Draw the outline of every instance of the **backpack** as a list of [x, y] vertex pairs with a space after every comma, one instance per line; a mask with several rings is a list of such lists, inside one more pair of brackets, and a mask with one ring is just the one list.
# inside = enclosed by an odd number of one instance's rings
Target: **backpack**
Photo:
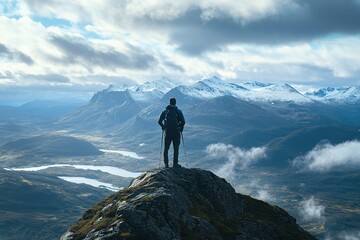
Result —
[[178, 110], [175, 108], [170, 108], [166, 110], [165, 121], [165, 127], [168, 128], [175, 128], [179, 127], [178, 116]]

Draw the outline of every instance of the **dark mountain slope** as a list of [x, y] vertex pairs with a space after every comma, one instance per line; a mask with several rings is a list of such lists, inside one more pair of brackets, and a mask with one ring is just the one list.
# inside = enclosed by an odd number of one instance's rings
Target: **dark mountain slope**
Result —
[[139, 112], [143, 108], [145, 107], [135, 101], [130, 95], [128, 91], [109, 92], [105, 91], [100, 92], [96, 93], [88, 104], [78, 109], [72, 113], [59, 120], [57, 124], [74, 127], [78, 129], [105, 129], [110, 127], [115, 124], [118, 125], [124, 122]]
[[296, 220], [280, 208], [238, 193], [223, 179], [218, 177], [211, 172], [197, 169], [172, 168], [150, 171], [135, 179], [129, 187], [110, 196], [87, 211], [79, 221], [63, 236], [61, 240], [90, 239], [104, 240], [109, 239], [154, 239], [158, 240], [177, 239], [260, 239], [266, 240], [279, 239], [316, 239], [296, 224]]
[[262, 129], [271, 126], [281, 126], [285, 124], [291, 124], [282, 118], [270, 112], [255, 104], [241, 100], [231, 96], [217, 97], [219, 98], [210, 99], [192, 107], [192, 111], [188, 120], [194, 124], [198, 124], [217, 127], [223, 131], [227, 130], [231, 132], [237, 129], [258, 128]]
[[263, 165], [272, 166], [286, 166], [290, 163], [288, 162], [293, 160], [297, 157], [306, 153], [314, 148], [315, 146], [323, 141], [329, 142], [333, 144], [338, 144], [347, 141], [353, 140], [360, 139], [360, 132], [358, 128], [342, 126], [312, 126], [296, 130], [284, 136], [275, 139], [268, 144], [267, 145], [268, 150], [267, 154], [269, 161], [262, 161]]
[[88, 142], [84, 140], [66, 136], [56, 135], [52, 135], [44, 135], [33, 137], [21, 139], [9, 142], [0, 147], [0, 151], [8, 153], [13, 152], [13, 153], [29, 155], [36, 156], [55, 157], [60, 156], [85, 156], [98, 155], [103, 154], [95, 146]]
[[0, 239], [5, 240], [26, 240], [30, 239], [45, 240], [59, 239], [61, 235], [68, 227], [73, 222], [79, 217], [84, 210], [100, 200], [111, 191], [96, 188], [88, 186], [70, 183], [53, 176], [37, 173], [16, 172], [0, 170]]

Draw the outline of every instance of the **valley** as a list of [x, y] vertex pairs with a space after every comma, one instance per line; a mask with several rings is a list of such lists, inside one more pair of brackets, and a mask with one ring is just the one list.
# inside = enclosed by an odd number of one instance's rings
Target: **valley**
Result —
[[[180, 164], [186, 167], [207, 169], [225, 178], [239, 192], [280, 206], [297, 218], [300, 225], [320, 239], [341, 239], [344, 234], [358, 234], [360, 209], [359, 174], [360, 162], [357, 147], [360, 140], [360, 110], [356, 106], [360, 99], [360, 91], [356, 96], [355, 88], [351, 88], [351, 93], [334, 100], [334, 95], [322, 101], [318, 94], [313, 98], [314, 93], [302, 94], [288, 84], [279, 85], [255, 82], [240, 84], [229, 83], [215, 77], [200, 81], [192, 85], [182, 85], [167, 79], [163, 79], [132, 87], [112, 86], [95, 94], [89, 102], [61, 113], [52, 121], [39, 121], [40, 116], [26, 116], [26, 121], [18, 116], [20, 109], [16, 109], [17, 118], [3, 117], [0, 124], [0, 164], [2, 180], [0, 187], [6, 189], [22, 189], [23, 185], [36, 186], [41, 190], [29, 188], [29, 194], [34, 197], [31, 202], [36, 203], [42, 198], [38, 191], [54, 193], [56, 201], [64, 198], [67, 202], [61, 204], [70, 208], [72, 202], [80, 209], [85, 209], [110, 193], [127, 186], [136, 175], [163, 165], [160, 158], [161, 132], [157, 122], [160, 113], [168, 103], [169, 96], [176, 97], [179, 107], [184, 113], [187, 122], [184, 132], [184, 143], [180, 147]], [[8, 228], [8, 234], [1, 239], [10, 239], [18, 230], [15, 220], [19, 220], [26, 231], [33, 227], [29, 222], [32, 214], [41, 220], [47, 213], [58, 219], [69, 219], [64, 223], [54, 222], [55, 231], [60, 236], [69, 224], [81, 215], [81, 211], [69, 210], [60, 213], [51, 205], [44, 204], [42, 209], [23, 217], [9, 205], [3, 204], [0, 210], [7, 212], [6, 216], [12, 216], [13, 221], [0, 218], [0, 229]], [[1, 203], [8, 201], [15, 203], [23, 197], [8, 193]], [[99, 196], [83, 201], [69, 196], [88, 194]], [[18, 179], [16, 185], [8, 185], [12, 178]], [[77, 194], [66, 189], [77, 189]], [[27, 202], [19, 205], [32, 207]], [[53, 236], [45, 239], [58, 239]]]

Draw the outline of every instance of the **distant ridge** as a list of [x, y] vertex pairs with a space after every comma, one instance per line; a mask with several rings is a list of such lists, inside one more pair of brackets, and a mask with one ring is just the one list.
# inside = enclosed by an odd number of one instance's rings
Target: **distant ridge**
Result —
[[73, 137], [58, 135], [47, 134], [28, 138], [25, 138], [9, 142], [0, 147], [0, 151], [21, 153], [27, 155], [51, 157], [62, 156], [84, 156], [99, 155], [103, 154], [95, 146], [85, 140], [79, 139]]
[[270, 83], [255, 81], [250, 81], [242, 83], [233, 83], [223, 80], [215, 76], [198, 81], [191, 85], [183, 85], [179, 82], [168, 78], [164, 78], [138, 85], [111, 85], [102, 93], [117, 92], [123, 92], [127, 91], [134, 101], [145, 103], [151, 101], [157, 100], [170, 91], [177, 89], [184, 94], [193, 97], [201, 99], [209, 99], [229, 95], [236, 97], [243, 100], [255, 102], [292, 102], [300, 104], [308, 104], [317, 101], [327, 103], [354, 103], [360, 101], [360, 86], [356, 86], [340, 87], [336, 88], [332, 87], [322, 88], [312, 92], [300, 93], [297, 89], [290, 85], [285, 83]]

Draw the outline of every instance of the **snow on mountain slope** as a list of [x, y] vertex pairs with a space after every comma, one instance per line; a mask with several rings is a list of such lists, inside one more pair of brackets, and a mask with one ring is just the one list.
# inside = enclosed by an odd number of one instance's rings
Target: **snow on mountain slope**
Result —
[[266, 83], [264, 83], [256, 81], [250, 81], [246, 82], [242, 84], [241, 85], [248, 89], [254, 89], [266, 87], [270, 86], [272, 84]]
[[168, 78], [161, 78], [163, 79], [146, 82], [140, 85], [131, 86], [127, 84], [117, 85], [112, 85], [104, 92], [119, 92], [128, 91], [131, 98], [137, 102], [149, 102], [160, 99], [169, 91], [180, 84], [175, 81]]
[[324, 102], [329, 103], [354, 103], [360, 101], [360, 85], [356, 86], [344, 87], [335, 88], [331, 87], [319, 89], [319, 90], [312, 92], [306, 93], [306, 97], [307, 96], [315, 100]]
[[288, 84], [276, 84], [253, 81], [246, 82], [237, 84], [221, 80], [221, 79], [215, 76], [210, 78], [201, 80], [191, 85], [183, 85], [179, 82], [166, 78], [145, 83], [141, 85], [131, 86], [126, 84], [117, 86], [111, 85], [105, 92], [123, 91], [127, 91], [134, 101], [143, 103], [147, 103], [161, 99], [166, 93], [175, 88], [183, 94], [198, 99], [211, 99], [223, 96], [232, 96], [247, 101], [264, 103], [285, 102], [291, 102], [301, 104], [311, 103], [315, 101], [320, 101], [326, 103], [355, 103], [360, 101], [360, 85], [356, 86], [333, 88], [334, 87], [323, 88], [313, 92], [302, 94]]
[[193, 97], [203, 99], [209, 99], [228, 95], [244, 100], [248, 101], [269, 103], [276, 102], [293, 102], [301, 104], [314, 102], [311, 99], [303, 95], [296, 90], [288, 84], [274, 84], [255, 82], [248, 82], [241, 84], [236, 84], [223, 81], [216, 77], [211, 77], [213, 78], [203, 80], [198, 82], [193, 85], [189, 86], [181, 86], [177, 89], [184, 94]]
[[178, 90], [182, 92], [184, 94], [195, 98], [206, 99], [210, 99], [223, 96], [229, 95], [236, 96], [236, 92], [241, 91], [247, 91], [246, 89], [234, 84], [223, 81], [215, 77], [213, 77], [213, 78], [200, 81], [192, 85], [188, 86], [183, 85], [178, 87]]
[[158, 100], [162, 98], [166, 93], [178, 85], [179, 84], [170, 79], [166, 78], [161, 78], [163, 79], [144, 83], [144, 84], [137, 86], [129, 88], [130, 94], [135, 101], [145, 102], [149, 101]]
[[248, 82], [243, 84], [244, 87], [249, 86], [251, 90], [247, 94], [243, 96], [238, 96], [245, 100], [253, 101], [258, 102], [292, 102], [300, 104], [310, 103], [314, 101], [303, 95], [291, 86], [287, 84], [273, 84], [254, 82]]
[[136, 85], [122, 84], [111, 84], [108, 88], [103, 91], [106, 92], [119, 92], [128, 90], [130, 88], [135, 86]]

